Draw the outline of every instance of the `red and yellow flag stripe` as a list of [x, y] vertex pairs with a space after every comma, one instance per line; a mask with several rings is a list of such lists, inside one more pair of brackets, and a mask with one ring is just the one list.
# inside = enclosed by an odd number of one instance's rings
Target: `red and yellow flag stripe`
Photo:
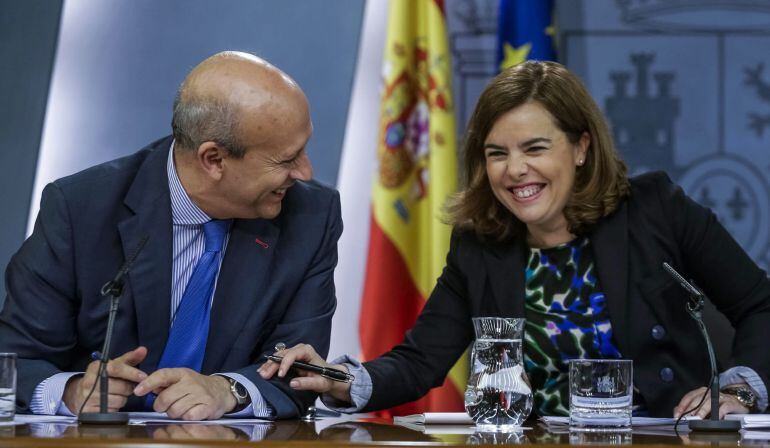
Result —
[[[456, 130], [451, 85], [451, 65], [443, 0], [391, 0], [383, 70], [383, 86], [377, 154], [379, 167], [372, 189], [372, 215], [368, 257], [360, 323], [361, 346], [364, 360], [372, 359], [384, 353], [403, 340], [404, 333], [413, 325], [443, 268], [449, 245], [451, 228], [441, 222], [442, 209], [447, 199], [457, 188]], [[418, 401], [392, 410], [385, 415], [399, 415], [430, 411], [463, 410], [463, 393], [467, 379], [467, 360], [464, 356], [451, 371], [444, 385]]]

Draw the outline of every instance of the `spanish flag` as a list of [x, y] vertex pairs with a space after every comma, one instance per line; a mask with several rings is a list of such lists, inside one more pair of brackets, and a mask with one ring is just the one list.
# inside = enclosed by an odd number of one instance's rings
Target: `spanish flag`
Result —
[[[403, 340], [404, 334], [414, 323], [444, 266], [449, 246], [451, 228], [441, 222], [442, 209], [447, 199], [457, 188], [456, 134], [451, 82], [452, 69], [448, 44], [444, 0], [391, 0], [389, 4], [387, 33], [384, 53], [383, 76], [377, 149], [378, 170], [373, 183], [369, 244], [360, 323], [362, 359], [370, 360], [388, 351]], [[467, 358], [463, 357], [451, 371], [443, 386], [435, 389], [419, 401], [381, 412], [382, 417], [433, 411], [463, 411], [463, 395], [467, 379]]]

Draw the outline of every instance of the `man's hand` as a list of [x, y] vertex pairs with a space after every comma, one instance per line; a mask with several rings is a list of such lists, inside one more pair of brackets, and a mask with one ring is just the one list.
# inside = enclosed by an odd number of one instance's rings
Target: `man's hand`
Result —
[[158, 394], [152, 408], [157, 412], [166, 412], [170, 418], [196, 421], [201, 420], [217, 419], [236, 407], [236, 401], [230, 390], [230, 384], [227, 378], [217, 375], [207, 376], [186, 368], [164, 368], [156, 371], [136, 386], [133, 391], [137, 396], [143, 396], [151, 392]]
[[[145, 359], [148, 350], [144, 347], [139, 347], [115, 359], [109, 361], [107, 365], [107, 373], [109, 377], [108, 387], [109, 393], [107, 403], [109, 412], [115, 412], [125, 406], [127, 399], [133, 392], [135, 384], [147, 378], [146, 374], [135, 367]], [[84, 376], [73, 376], [66, 384], [63, 396], [64, 403], [72, 413], [78, 414], [89, 392], [98, 380], [97, 375], [100, 361], [94, 361], [89, 364]], [[92, 395], [83, 408], [82, 412], [99, 412], [100, 393], [99, 388], [97, 384]]]
[[[719, 402], [719, 419], [723, 419], [725, 415], [736, 413], [749, 413], [749, 409], [742, 405], [735, 396], [727, 394], [720, 393]], [[703, 396], [707, 389], [704, 386], [687, 393], [673, 410], [674, 418], [678, 418], [682, 413], [695, 407]], [[691, 415], [695, 415], [703, 419], [710, 415], [711, 407], [710, 392], [699, 408], [691, 412]]]
[[[277, 373], [280, 378], [284, 377], [292, 366], [294, 361], [301, 361], [325, 367], [332, 368], [348, 372], [348, 368], [343, 365], [333, 365], [326, 362], [309, 344], [299, 344], [294, 347], [274, 353], [283, 358], [280, 364], [269, 360], [262, 365], [257, 371], [263, 379], [270, 379]], [[318, 374], [295, 368], [299, 376], [290, 380], [290, 387], [296, 390], [308, 390], [329, 395], [335, 399], [347, 403], [352, 403], [350, 392], [350, 383], [333, 381]]]

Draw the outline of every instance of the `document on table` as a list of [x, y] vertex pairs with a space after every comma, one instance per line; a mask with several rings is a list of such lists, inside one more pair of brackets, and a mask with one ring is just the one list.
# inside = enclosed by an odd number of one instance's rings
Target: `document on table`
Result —
[[223, 418], [215, 420], [209, 420], [195, 421], [175, 419], [169, 418], [166, 413], [148, 412], [129, 412], [130, 424], [163, 423], [188, 423], [211, 424], [251, 424], [270, 423], [271, 420], [260, 418]]
[[461, 412], [452, 413], [450, 412], [437, 412], [435, 413], [428, 413], [394, 417], [394, 424], [427, 434], [473, 434], [475, 431], [475, 425], [473, 421], [467, 413]]
[[[131, 412], [129, 415], [129, 424], [136, 425], [151, 423], [186, 423], [234, 425], [239, 424], [256, 424], [269, 423], [270, 420], [258, 418], [225, 418], [214, 420], [195, 421], [174, 419], [170, 418], [165, 413], [147, 412]], [[65, 424], [72, 423], [77, 423], [77, 418], [72, 416], [15, 414], [14, 422], [25, 423], [61, 423]]]
[[741, 431], [742, 438], [746, 440], [759, 440], [766, 441], [770, 440], [770, 415], [764, 414], [727, 414], [724, 419], [741, 421], [742, 430]]
[[17, 413], [14, 417], [14, 422], [18, 422], [19, 424], [34, 423], [62, 423], [60, 424], [77, 423], [77, 418], [72, 416], [50, 415], [19, 414]]
[[[477, 431], [475, 423], [467, 413], [461, 412], [437, 412], [394, 417], [394, 424], [427, 434], [432, 435], [455, 434], [473, 434]], [[529, 427], [521, 427], [521, 430], [531, 429]]]
[[[669, 427], [672, 429], [677, 419], [673, 418], [634, 417], [632, 417], [632, 427]], [[545, 416], [540, 419], [549, 426], [569, 426], [569, 417], [565, 416]], [[686, 425], [688, 421], [695, 420], [700, 420], [700, 417], [688, 416], [681, 419], [679, 427]]]
[[429, 424], [438, 424], [461, 425], [467, 424], [471, 425], [475, 423], [468, 414], [464, 412], [437, 412], [433, 413], [429, 412], [428, 413], [408, 415], [409, 416], [398, 416], [394, 417], [394, 423], [404, 423], [428, 425]]
[[764, 414], [729, 414], [725, 416], [725, 419], [733, 420], [737, 420], [741, 421], [742, 428], [747, 429], [770, 429], [770, 415]]

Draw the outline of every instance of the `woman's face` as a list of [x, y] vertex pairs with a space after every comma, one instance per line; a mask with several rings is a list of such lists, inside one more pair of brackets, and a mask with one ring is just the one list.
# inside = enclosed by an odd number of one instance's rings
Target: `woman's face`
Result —
[[567, 232], [567, 224], [563, 211], [572, 191], [577, 166], [584, 163], [590, 138], [585, 132], [577, 144], [570, 143], [565, 133], [558, 128], [551, 114], [537, 102], [529, 102], [503, 114], [494, 124], [484, 143], [486, 169], [492, 191], [498, 200], [521, 221], [526, 224], [530, 235], [545, 235]]

